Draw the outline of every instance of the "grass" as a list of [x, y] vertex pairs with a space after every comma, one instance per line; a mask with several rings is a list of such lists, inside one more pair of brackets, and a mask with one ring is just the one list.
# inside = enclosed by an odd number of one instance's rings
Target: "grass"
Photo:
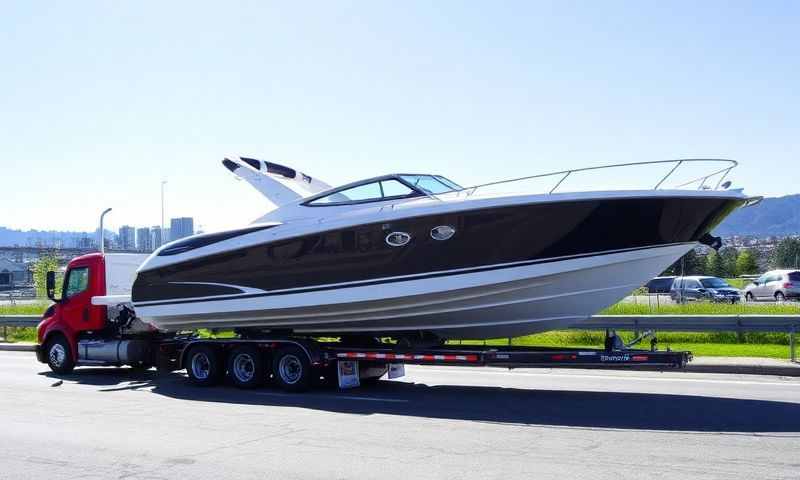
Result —
[[735, 304], [702, 302], [690, 302], [682, 305], [676, 304], [657, 304], [654, 300], [647, 303], [618, 303], [600, 312], [605, 315], [718, 315], [741, 314], [772, 315], [800, 315], [800, 303], [791, 302], [783, 303], [739, 303]]
[[[741, 339], [733, 332], [658, 332], [659, 345], [661, 349], [668, 346], [674, 350], [689, 350], [699, 356], [746, 356], [776, 358], [789, 358], [788, 333], [744, 333]], [[781, 304], [730, 304], [694, 302], [684, 305], [667, 305], [620, 303], [606, 309], [600, 314], [615, 315], [661, 314], [668, 315], [761, 314], [768, 315], [791, 314], [800, 315], [800, 304], [787, 303]], [[603, 344], [604, 332], [572, 330], [547, 332], [512, 339], [512, 345], [531, 346], [598, 347]], [[0, 315], [41, 315], [50, 303], [45, 301], [34, 304], [14, 305], [0, 305]], [[7, 341], [36, 342], [36, 332], [34, 328], [9, 328]], [[215, 336], [219, 338], [228, 336], [229, 332], [212, 333], [208, 331], [200, 331], [202, 336]], [[486, 340], [487, 345], [507, 345], [508, 339]], [[626, 343], [633, 338], [633, 332], [619, 331]], [[463, 344], [483, 344], [483, 341], [464, 341]]]
[[[789, 341], [788, 334], [780, 333], [745, 333], [742, 337], [742, 343], [738, 343], [737, 334], [729, 332], [657, 332], [659, 349], [670, 348], [674, 350], [688, 350], [697, 356], [739, 356], [777, 358], [785, 359], [789, 357]], [[594, 331], [568, 330], [570, 331], [554, 331], [531, 335], [512, 339], [512, 345], [519, 346], [569, 347], [578, 348], [598, 348], [604, 344], [604, 332]], [[486, 340], [485, 345], [508, 345], [508, 338]], [[621, 336], [626, 343], [635, 338], [632, 331], [618, 331], [617, 334]], [[475, 345], [483, 345], [484, 341], [452, 341], [451, 344]], [[641, 348], [649, 348], [649, 341], [645, 341], [637, 347]]]
[[[51, 303], [44, 301], [32, 304], [0, 305], [0, 315], [41, 315]], [[36, 342], [36, 329], [29, 327], [7, 327], [5, 330], [7, 336], [5, 340], [11, 342]]]

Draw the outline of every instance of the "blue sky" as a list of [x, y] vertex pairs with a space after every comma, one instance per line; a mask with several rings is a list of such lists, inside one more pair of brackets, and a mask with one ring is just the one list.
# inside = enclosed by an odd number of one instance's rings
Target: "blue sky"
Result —
[[[466, 184], [605, 163], [689, 157], [733, 157], [743, 164], [732, 179], [750, 193], [774, 196], [800, 192], [800, 80], [800, 2], [645, 2], [476, 2], [136, 2], [23, 2], [3, 3], [0, 18], [0, 155], [3, 196], [12, 205], [0, 207], [0, 225], [18, 228], [93, 230], [102, 207], [112, 206], [111, 226], [160, 224], [159, 181], [167, 178], [167, 216], [193, 215], [205, 230], [241, 226], [266, 211], [261, 196], [222, 167], [219, 160], [231, 152], [284, 163], [334, 184], [395, 171], [434, 171]], [[638, 173], [620, 174], [621, 181], [639, 180]]]

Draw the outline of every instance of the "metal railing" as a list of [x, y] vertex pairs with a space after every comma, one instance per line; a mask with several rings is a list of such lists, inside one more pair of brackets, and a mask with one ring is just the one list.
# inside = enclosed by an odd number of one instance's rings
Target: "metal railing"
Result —
[[[600, 170], [648, 165], [673, 164], [675, 165], [649, 189], [657, 190], [683, 165], [689, 163], [698, 163], [703, 162], [716, 164], [721, 163], [726, 164], [725, 168], [715, 169], [706, 174], [679, 185], [674, 188], [682, 188], [697, 183], [697, 190], [718, 190], [731, 171], [738, 166], [738, 161], [727, 159], [677, 159], [673, 160], [664, 160], [624, 163], [566, 170], [511, 179], [492, 182], [463, 188], [464, 189], [437, 195], [441, 196], [450, 194], [471, 196], [478, 190], [486, 187], [548, 177], [558, 177], [557, 183], [548, 191], [548, 195], [554, 193], [563, 183], [570, 176], [577, 173]], [[706, 184], [717, 177], [716, 183], [713, 188]]]
[[796, 345], [796, 334], [800, 332], [800, 315], [761, 315], [735, 314], [730, 315], [596, 315], [571, 327], [578, 330], [630, 330], [636, 332], [644, 330], [686, 332], [735, 332], [740, 334], [747, 332], [764, 332], [785, 333], [789, 335], [790, 361], [797, 362]]

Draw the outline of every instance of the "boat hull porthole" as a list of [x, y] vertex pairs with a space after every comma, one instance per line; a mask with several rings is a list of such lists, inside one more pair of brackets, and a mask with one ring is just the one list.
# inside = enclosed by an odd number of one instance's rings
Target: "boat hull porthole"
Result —
[[432, 228], [430, 232], [431, 238], [441, 241], [450, 239], [454, 235], [456, 231], [453, 227], [447, 225], [443, 225]]
[[395, 247], [399, 247], [408, 244], [411, 239], [411, 235], [405, 232], [390, 232], [385, 238], [385, 242], [390, 246]]

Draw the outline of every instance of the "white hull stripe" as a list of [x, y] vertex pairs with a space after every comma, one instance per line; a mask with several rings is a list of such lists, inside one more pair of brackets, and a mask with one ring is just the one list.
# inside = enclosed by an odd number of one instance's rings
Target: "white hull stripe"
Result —
[[[135, 307], [167, 305], [213, 301], [235, 300], [239, 299], [291, 294], [320, 291], [359, 286], [366, 286], [412, 280], [423, 279], [454, 275], [465, 273], [475, 273], [514, 267], [548, 263], [572, 259], [576, 259], [652, 249], [693, 243], [695, 242], [681, 242], [679, 243], [663, 244], [648, 246], [573, 255], [482, 266], [395, 277], [388, 277], [372, 280], [366, 280], [308, 287], [302, 287], [290, 289], [266, 291], [262, 293], [255, 293], [174, 299], [139, 302], [134, 302]], [[244, 289], [248, 287], [236, 287]]]

